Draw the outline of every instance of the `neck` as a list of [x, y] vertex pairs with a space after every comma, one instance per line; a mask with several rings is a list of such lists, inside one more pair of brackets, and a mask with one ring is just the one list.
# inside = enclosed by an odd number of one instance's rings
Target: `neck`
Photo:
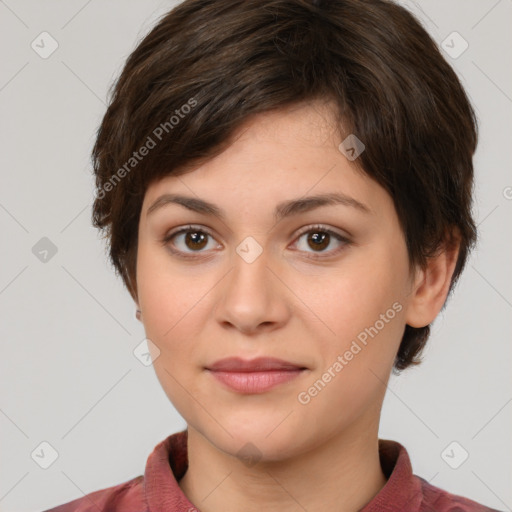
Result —
[[242, 510], [249, 512], [272, 511], [288, 512], [303, 510], [310, 512], [329, 510], [343, 512], [356, 512], [365, 506], [385, 486], [386, 478], [381, 469], [378, 448], [378, 422], [371, 427], [358, 431], [338, 433], [307, 452], [299, 454], [292, 459], [277, 461], [261, 461], [250, 468], [238, 459], [219, 450], [195, 429], [188, 427], [188, 470], [179, 483], [180, 488], [191, 502], [203, 512], [238, 512]]

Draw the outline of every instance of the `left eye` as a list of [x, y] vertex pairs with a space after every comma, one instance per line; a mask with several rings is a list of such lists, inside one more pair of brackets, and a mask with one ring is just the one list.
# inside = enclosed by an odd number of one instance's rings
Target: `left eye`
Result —
[[[321, 227], [310, 228], [298, 236], [297, 248], [306, 252], [312, 252], [307, 250], [307, 248], [313, 249], [312, 253], [336, 253], [349, 243], [348, 239], [340, 234], [329, 229]], [[338, 244], [338, 248], [330, 251], [323, 250], [330, 246], [334, 239]]]

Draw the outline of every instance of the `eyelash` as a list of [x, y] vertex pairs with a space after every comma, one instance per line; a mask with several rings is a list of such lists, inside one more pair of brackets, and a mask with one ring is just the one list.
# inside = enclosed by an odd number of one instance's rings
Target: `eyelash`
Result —
[[[203, 257], [200, 251], [190, 254], [171, 248], [169, 242], [178, 235], [190, 232], [201, 233], [205, 234], [214, 239], [213, 235], [208, 230], [201, 227], [200, 226], [188, 225], [165, 235], [161, 241], [162, 245], [167, 246], [172, 253], [184, 259], [195, 259]], [[300, 231], [297, 235], [296, 240], [300, 239], [304, 234], [311, 233], [324, 233], [334, 237], [338, 241], [343, 243], [339, 248], [332, 251], [327, 251], [328, 257], [336, 255], [340, 252], [347, 246], [351, 244], [351, 241], [346, 237], [324, 226], [317, 224], [318, 225], [309, 226]], [[308, 258], [316, 260], [327, 257], [322, 255], [326, 252], [324, 251], [316, 253], [314, 251]]]

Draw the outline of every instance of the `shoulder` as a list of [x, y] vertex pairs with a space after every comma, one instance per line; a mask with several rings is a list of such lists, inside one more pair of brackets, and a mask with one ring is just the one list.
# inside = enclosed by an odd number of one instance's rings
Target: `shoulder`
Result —
[[144, 477], [141, 475], [123, 483], [99, 490], [93, 492], [69, 502], [65, 503], [53, 508], [45, 510], [44, 512], [142, 512], [146, 510], [145, 502], [143, 496], [143, 485]]
[[421, 512], [501, 512], [474, 501], [459, 495], [452, 494], [440, 488], [434, 486], [421, 477], [416, 476], [421, 485], [422, 493], [422, 501]]

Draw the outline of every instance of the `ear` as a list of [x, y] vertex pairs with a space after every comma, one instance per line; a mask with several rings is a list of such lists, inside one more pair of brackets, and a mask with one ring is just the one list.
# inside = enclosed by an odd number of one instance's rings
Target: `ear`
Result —
[[138, 293], [137, 289], [136, 280], [133, 280], [129, 275], [126, 285], [127, 283], [127, 288], [134, 302], [136, 307], [136, 311], [135, 315], [138, 320], [141, 321], [142, 316], [138, 298]]
[[138, 299], [137, 292], [136, 290], [130, 289], [130, 293], [134, 302], [136, 307], [136, 311], [135, 315], [138, 320], [142, 322], [142, 315], [141, 310]]
[[450, 241], [447, 240], [444, 246], [433, 256], [428, 259], [425, 267], [417, 269], [414, 280], [406, 315], [406, 323], [412, 327], [419, 328], [424, 327], [433, 322], [441, 310], [446, 300], [450, 287], [452, 277], [457, 261], [459, 250], [459, 237], [455, 241], [452, 236]]

